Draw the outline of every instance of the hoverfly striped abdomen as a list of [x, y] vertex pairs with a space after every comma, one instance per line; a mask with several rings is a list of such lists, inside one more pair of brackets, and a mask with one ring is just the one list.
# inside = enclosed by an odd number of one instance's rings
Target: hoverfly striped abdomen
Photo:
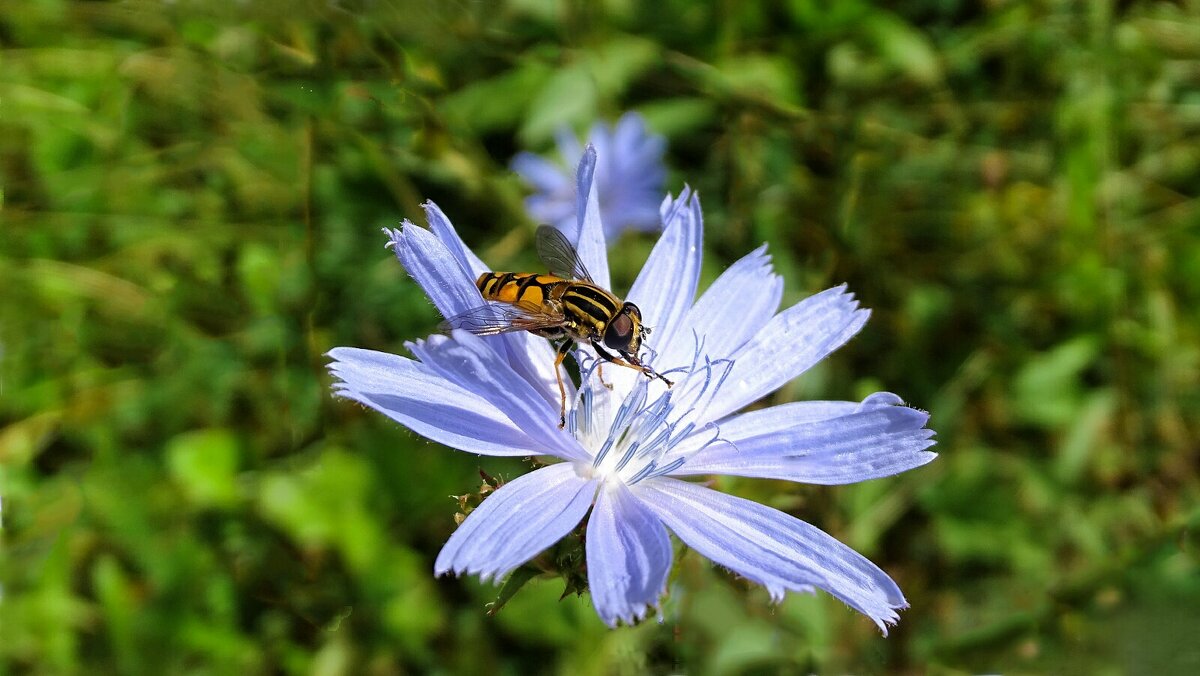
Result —
[[492, 301], [513, 304], [523, 304], [531, 306], [539, 306], [554, 296], [553, 292], [560, 286], [565, 284], [565, 280], [549, 275], [532, 273], [488, 272], [480, 275], [476, 281], [476, 285], [484, 299]]

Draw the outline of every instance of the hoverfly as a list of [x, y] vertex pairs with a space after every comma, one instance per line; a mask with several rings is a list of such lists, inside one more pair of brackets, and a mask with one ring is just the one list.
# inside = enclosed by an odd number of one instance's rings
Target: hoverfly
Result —
[[554, 367], [561, 399], [559, 428], [566, 426], [566, 394], [560, 368], [573, 343], [590, 345], [604, 361], [637, 370], [651, 378], [658, 378], [671, 387], [670, 381], [640, 361], [638, 354], [641, 345], [649, 331], [643, 324], [640, 310], [635, 304], [622, 301], [610, 292], [595, 284], [572, 245], [560, 231], [544, 224], [536, 231], [536, 247], [539, 258], [549, 269], [550, 274], [503, 272], [485, 272], [477, 278], [476, 285], [484, 299], [491, 302], [447, 319], [439, 326], [442, 330], [463, 329], [477, 335], [493, 335], [513, 331], [528, 331], [557, 343]]

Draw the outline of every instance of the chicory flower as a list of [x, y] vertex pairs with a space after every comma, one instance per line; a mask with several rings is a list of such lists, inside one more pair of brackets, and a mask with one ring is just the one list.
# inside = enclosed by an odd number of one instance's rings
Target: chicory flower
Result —
[[[625, 113], [614, 126], [601, 122], [594, 125], [588, 135], [588, 142], [596, 149], [599, 162], [594, 169], [601, 220], [605, 227], [604, 235], [611, 240], [627, 229], [646, 231], [661, 227], [659, 210], [666, 174], [663, 158], [666, 146], [664, 137], [649, 133], [643, 118], [638, 113]], [[553, 224], [567, 233], [577, 229], [577, 203], [574, 178], [570, 173], [583, 156], [583, 148], [572, 132], [564, 128], [556, 136], [561, 165], [533, 153], [523, 152], [514, 157], [511, 166], [535, 192], [526, 199], [526, 210], [536, 222]]]
[[[406, 344], [417, 359], [347, 347], [331, 350], [337, 393], [378, 411], [430, 439], [463, 451], [496, 456], [548, 456], [560, 460], [505, 483], [470, 513], [437, 555], [435, 573], [473, 574], [497, 581], [573, 531], [586, 518], [586, 561], [590, 594], [599, 617], [610, 626], [639, 621], [660, 604], [673, 558], [669, 532], [709, 559], [767, 588], [776, 601], [790, 591], [824, 590], [873, 620], [884, 632], [907, 604], [897, 584], [876, 565], [821, 530], [789, 514], [686, 480], [697, 475], [724, 474], [822, 484], [845, 484], [892, 475], [925, 464], [935, 457], [927, 413], [905, 406], [896, 394], [876, 393], [859, 402], [793, 402], [740, 413], [829, 355], [861, 329], [869, 317], [842, 285], [822, 292], [778, 313], [783, 281], [774, 274], [763, 246], [732, 265], [696, 300], [704, 232], [698, 197], [687, 190], [661, 205], [664, 231], [628, 295], [653, 329], [651, 364], [676, 382], [671, 389], [630, 370], [607, 364], [602, 386], [589, 348], [580, 348], [582, 383], [572, 389], [567, 428], [560, 430], [552, 348], [545, 340], [524, 332], [482, 337], [459, 331]], [[407, 223], [389, 234], [389, 245], [445, 317], [482, 304], [472, 280], [489, 268], [470, 251], [435, 204], [425, 204], [430, 230]], [[576, 230], [579, 254], [599, 285], [609, 286], [608, 261], [593, 177], [596, 153], [589, 146], [580, 164], [578, 192], [583, 198]]]

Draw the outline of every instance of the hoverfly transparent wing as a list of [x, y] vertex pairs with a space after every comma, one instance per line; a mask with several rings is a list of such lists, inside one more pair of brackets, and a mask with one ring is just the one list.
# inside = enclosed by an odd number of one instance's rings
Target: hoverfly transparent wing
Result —
[[546, 265], [551, 274], [565, 278], [593, 282], [592, 278], [579, 257], [575, 248], [560, 230], [552, 226], [546, 225], [540, 225], [536, 232], [536, 247], [539, 259]]
[[492, 303], [471, 309], [457, 315], [448, 318], [438, 325], [439, 332], [447, 333], [453, 329], [462, 329], [474, 334], [484, 336], [516, 331], [531, 331], [561, 326], [566, 318], [563, 313], [541, 305]]

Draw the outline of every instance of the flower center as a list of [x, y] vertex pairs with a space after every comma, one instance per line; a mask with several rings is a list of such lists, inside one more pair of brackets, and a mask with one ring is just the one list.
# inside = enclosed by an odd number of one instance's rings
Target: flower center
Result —
[[[628, 485], [674, 472], [695, 453], [720, 440], [719, 429], [715, 423], [700, 423], [706, 408], [723, 385], [733, 366], [732, 360], [724, 359], [714, 361], [700, 355], [703, 343], [698, 340], [696, 353], [690, 365], [669, 370], [665, 374], [682, 373], [670, 390], [657, 381], [639, 376], [624, 396], [602, 385], [596, 372], [599, 361], [594, 361], [581, 371], [581, 382], [575, 405], [568, 415], [568, 429], [593, 455], [591, 475], [606, 481], [620, 481]], [[708, 434], [712, 437], [700, 444], [687, 444], [687, 452], [672, 453], [685, 439]]]

